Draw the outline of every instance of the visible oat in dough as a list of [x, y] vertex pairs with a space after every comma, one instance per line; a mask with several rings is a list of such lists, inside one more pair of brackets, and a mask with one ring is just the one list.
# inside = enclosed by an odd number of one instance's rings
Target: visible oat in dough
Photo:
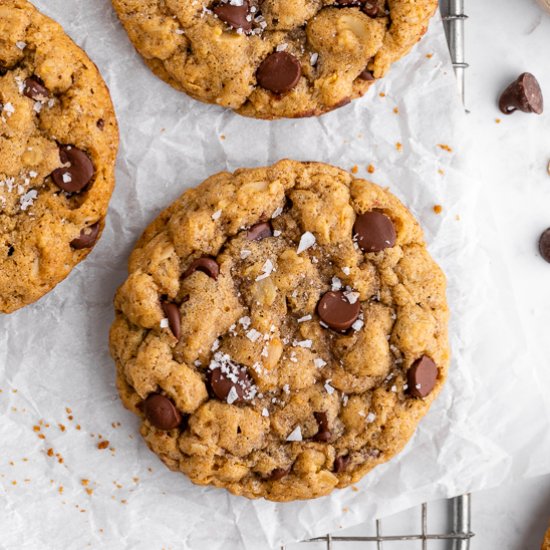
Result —
[[379, 463], [385, 462], [402, 449], [444, 383], [448, 367], [447, 312], [444, 276], [426, 250], [421, 229], [409, 211], [388, 191], [327, 164], [284, 161], [269, 167], [216, 174], [172, 203], [145, 231], [130, 257], [128, 278], [115, 297], [116, 318], [111, 330], [111, 352], [116, 362], [118, 387], [124, 405], [141, 417], [141, 433], [152, 450], [172, 469], [182, 471], [195, 483], [227, 488], [234, 494], [280, 501], [314, 498], [354, 483]]
[[132, 42], [153, 72], [174, 87], [199, 100], [233, 109], [242, 115], [260, 118], [295, 117], [318, 115], [339, 107], [364, 94], [375, 79], [383, 77], [393, 63], [405, 55], [426, 31], [430, 19], [437, 7], [437, 0], [112, 0], [114, 7]]
[[108, 204], [114, 184], [114, 167], [118, 144], [118, 129], [109, 93], [97, 69], [82, 50], [75, 45], [58, 24], [43, 15], [25, 0], [1, 0], [0, 5], [0, 312], [9, 313], [40, 298], [68, 275], [72, 268], [87, 256], [102, 231]]

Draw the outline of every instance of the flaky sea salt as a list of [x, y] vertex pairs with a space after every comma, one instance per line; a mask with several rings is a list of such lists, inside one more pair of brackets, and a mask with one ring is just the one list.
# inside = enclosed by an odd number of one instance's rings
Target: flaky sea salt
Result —
[[302, 323], [308, 321], [312, 319], [312, 316], [308, 314], [302, 317], [297, 320], [298, 323]]
[[255, 280], [258, 281], [262, 280], [270, 276], [273, 271], [274, 271], [274, 267], [272, 261], [268, 259], [267, 259], [262, 268], [262, 274], [258, 276]]
[[273, 213], [271, 217], [274, 218], [275, 218], [281, 215], [283, 211], [283, 207], [278, 207]]
[[296, 441], [302, 441], [302, 435], [300, 426], [297, 426], [288, 436], [285, 440], [289, 442]]
[[314, 360], [314, 364], [316, 368], [320, 368], [324, 367], [327, 363], [321, 358], [315, 358]]
[[164, 329], [169, 327], [169, 320], [166, 318], [162, 318], [160, 322], [160, 328]]
[[255, 342], [262, 336], [260, 332], [255, 329], [250, 329], [246, 334], [246, 336], [250, 341]]
[[293, 346], [297, 347], [308, 348], [308, 349], [312, 347], [312, 340], [308, 339], [301, 341], [293, 341]]
[[328, 394], [331, 395], [333, 394], [335, 390], [330, 384], [331, 380], [330, 379], [325, 382], [324, 387]]
[[230, 404], [234, 403], [238, 398], [238, 393], [235, 387], [236, 386], [232, 386], [227, 396], [227, 403]]
[[371, 423], [375, 421], [376, 417], [376, 414], [375, 414], [371, 412], [370, 411], [366, 417], [366, 421], [367, 423]]
[[213, 220], [217, 220], [221, 217], [222, 211], [223, 210], [219, 210], [215, 212], [211, 216]]
[[265, 417], [270, 417], [269, 412], [267, 408], [263, 408], [262, 412], [262, 416]]
[[297, 250], [297, 254], [300, 254], [314, 245], [316, 241], [315, 237], [311, 232], [307, 231], [301, 237], [299, 245]]

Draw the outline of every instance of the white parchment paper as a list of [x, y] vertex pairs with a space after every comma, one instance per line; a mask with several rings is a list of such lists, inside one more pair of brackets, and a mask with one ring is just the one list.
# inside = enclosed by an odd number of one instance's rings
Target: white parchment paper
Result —
[[[541, 393], [550, 381], [535, 377], [536, 350], [527, 349], [496, 242], [488, 201], [478, 192], [483, 183], [467, 176], [468, 137], [440, 21], [436, 19], [421, 44], [363, 99], [318, 119], [270, 122], [250, 120], [187, 98], [151, 75], [129, 43], [107, 0], [34, 0], [39, 8], [59, 21], [98, 65], [111, 89], [120, 124], [121, 140], [116, 187], [104, 236], [88, 260], [42, 301], [0, 319], [0, 480], [0, 548], [11, 549], [71, 550], [89, 547], [107, 549], [266, 549], [399, 511], [423, 501], [494, 485], [503, 481], [550, 471], [549, 409]], [[222, 490], [195, 487], [182, 475], [169, 472], [145, 446], [137, 432], [138, 421], [119, 403], [107, 341], [115, 289], [125, 279], [127, 255], [145, 225], [184, 190], [220, 170], [269, 164], [285, 157], [334, 163], [348, 169], [357, 164], [359, 174], [389, 188], [407, 203], [422, 222], [431, 251], [448, 274], [453, 362], [448, 384], [405, 451], [392, 462], [378, 468], [357, 486], [311, 502], [279, 504], [233, 497]], [[439, 216], [432, 211], [437, 203], [444, 208]], [[376, 170], [370, 176], [365, 169], [371, 163]]]

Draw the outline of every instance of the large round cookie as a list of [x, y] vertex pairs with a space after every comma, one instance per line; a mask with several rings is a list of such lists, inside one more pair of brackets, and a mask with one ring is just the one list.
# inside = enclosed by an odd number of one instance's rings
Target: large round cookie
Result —
[[114, 184], [114, 166], [118, 143], [118, 129], [109, 93], [97, 69], [84, 52], [75, 45], [58, 24], [43, 15], [25, 0], [3, 0], [0, 4], [0, 312], [11, 312], [40, 298], [68, 275], [72, 268], [87, 256], [102, 231], [108, 204]]
[[224, 487], [238, 495], [284, 501], [317, 497], [354, 482], [402, 449], [442, 386], [448, 369], [447, 312], [444, 276], [426, 250], [421, 229], [409, 211], [390, 192], [329, 165], [286, 161], [270, 167], [215, 174], [196, 189], [188, 190], [147, 228], [130, 257], [128, 278], [115, 295], [116, 318], [111, 330], [111, 351], [117, 366], [118, 386], [124, 404], [141, 418], [141, 432], [151, 449], [172, 469], [184, 472], [196, 483]]
[[318, 115], [343, 105], [365, 93], [374, 80], [384, 76], [393, 62], [405, 55], [424, 33], [437, 5], [436, 0], [290, 0], [111, 0], [134, 45], [154, 72], [174, 87], [200, 100], [233, 109], [243, 115], [261, 118], [294, 117]]

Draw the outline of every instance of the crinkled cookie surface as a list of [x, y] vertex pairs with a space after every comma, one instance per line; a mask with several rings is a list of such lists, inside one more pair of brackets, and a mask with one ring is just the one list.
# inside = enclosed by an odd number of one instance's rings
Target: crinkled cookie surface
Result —
[[223, 487], [237, 495], [281, 501], [319, 497], [355, 482], [375, 466], [386, 461], [403, 448], [443, 384], [448, 369], [447, 308], [444, 276], [427, 252], [420, 227], [408, 210], [388, 191], [327, 164], [282, 161], [270, 167], [217, 174], [181, 196], [148, 227], [130, 257], [129, 276], [115, 297], [116, 318], [111, 330], [111, 352], [116, 362], [118, 387], [125, 406], [141, 417], [141, 432], [150, 448], [172, 469], [185, 473], [195, 483]]
[[25, 0], [1, 0], [0, 5], [0, 311], [8, 313], [37, 300], [67, 276], [73, 267], [86, 257], [100, 235], [114, 183], [114, 167], [118, 144], [118, 129], [109, 93], [97, 69], [84, 52], [75, 45], [58, 24], [43, 15]]
[[365, 93], [374, 80], [384, 76], [392, 64], [407, 53], [426, 31], [429, 21], [437, 6], [436, 0], [111, 0], [132, 42], [152, 70], [171, 85], [197, 99], [233, 109], [243, 115], [260, 118], [295, 117], [318, 115], [343, 105]]

